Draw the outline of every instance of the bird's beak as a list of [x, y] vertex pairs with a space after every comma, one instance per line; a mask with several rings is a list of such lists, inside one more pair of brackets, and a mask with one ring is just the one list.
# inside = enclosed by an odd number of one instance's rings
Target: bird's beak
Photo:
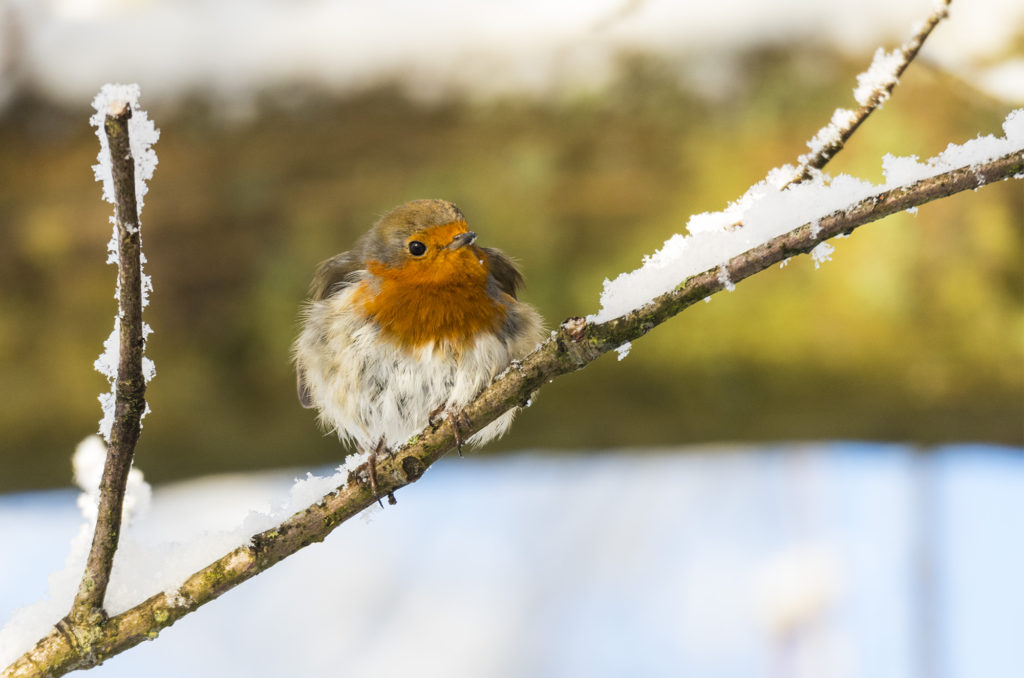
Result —
[[467, 231], [454, 236], [454, 237], [449, 245], [445, 248], [449, 250], [454, 250], [474, 243], [476, 239], [476, 234], [472, 231]]

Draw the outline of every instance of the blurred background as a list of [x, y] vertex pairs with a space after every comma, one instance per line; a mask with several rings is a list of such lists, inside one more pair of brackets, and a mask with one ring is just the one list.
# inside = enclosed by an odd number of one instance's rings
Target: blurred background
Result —
[[[136, 464], [157, 485], [215, 474], [337, 465], [345, 453], [296, 402], [289, 352], [306, 286], [316, 263], [348, 247], [384, 210], [414, 197], [443, 197], [459, 203], [483, 242], [518, 258], [528, 283], [523, 295], [555, 328], [566, 316], [595, 312], [603, 279], [635, 267], [695, 213], [720, 210], [773, 167], [794, 161], [836, 107], [854, 107], [851, 91], [879, 45], [892, 49], [932, 10], [933, 1], [725, 0], [710, 4], [654, 0], [434, 2], [76, 0], [0, 0], [0, 379], [6, 398], [0, 412], [0, 492], [9, 492], [5, 529], [41, 511], [35, 501], [68, 502], [71, 492], [23, 493], [69, 485], [71, 450], [97, 427], [106, 380], [91, 368], [113, 323], [115, 268], [104, 264], [111, 212], [91, 174], [99, 144], [88, 122], [91, 100], [104, 82], [139, 82], [144, 106], [160, 131], [159, 162], [142, 215], [147, 271], [154, 279], [147, 353], [157, 363]], [[782, 470], [799, 468], [789, 455], [809, 455], [841, 478], [847, 456], [861, 459], [866, 496], [885, 495], [890, 465], [910, 459], [893, 501], [917, 506], [919, 481], [929, 473], [960, 477], [935, 446], [982, 468], [980, 478], [1024, 479], [1024, 193], [1019, 182], [1006, 182], [925, 206], [858, 230], [818, 271], [807, 257], [764, 273], [687, 311], [636, 343], [624, 362], [609, 356], [546, 387], [505, 438], [460, 463], [482, 488], [507, 466], [586, 470], [591, 464], [694, 455], [672, 478], [758, 487], [760, 446], [770, 446]], [[885, 107], [868, 121], [828, 169], [880, 181], [883, 154], [928, 156], [979, 134], [997, 134], [1008, 111], [1024, 104], [1024, 5], [1017, 0], [957, 0]], [[846, 639], [863, 659], [822, 675], [890, 675], [869, 669], [901, 656], [893, 675], [993, 675], [962, 657], [1004, 657], [989, 647], [926, 665], [927, 645], [908, 645], [935, 602], [955, 589], [917, 590], [916, 566], [879, 566], [850, 574], [847, 591], [887, 573], [878, 598], [921, 602], [858, 612], [869, 616], [910, 614], [893, 647]], [[751, 573], [787, 549], [787, 530], [749, 519], [702, 528], [750, 557]], [[899, 534], [880, 558], [903, 559], [917, 539], [954, 537], [927, 519]], [[764, 515], [775, 505], [752, 496], [705, 497], [704, 508]], [[1022, 515], [1024, 504], [985, 492], [969, 495], [988, 518]], [[647, 524], [641, 511], [631, 529], [691, 534], [691, 522], [651, 509], [661, 520]], [[1008, 542], [997, 540], [955, 585], [962, 594]], [[867, 553], [886, 522], [884, 511], [855, 534]], [[806, 675], [789, 659], [756, 675]], [[826, 521], [812, 545], [846, 538]], [[792, 509], [797, 523], [823, 508], [812, 500]], [[668, 571], [704, 552], [697, 537]], [[913, 509], [926, 517], [953, 510], [941, 501]], [[862, 441], [850, 447], [825, 443], [801, 452], [800, 441]], [[1009, 613], [999, 624], [1024, 632], [1024, 619]], [[693, 613], [705, 620], [718, 606], [710, 597]], [[825, 555], [826, 580], [845, 553]], [[1024, 610], [1019, 581], [1002, 581]], [[416, 510], [401, 496], [395, 515]]]
[[[146, 318], [154, 330], [147, 351], [157, 365], [137, 461], [156, 482], [227, 470], [327, 463], [342, 453], [296, 402], [289, 351], [305, 289], [317, 262], [347, 248], [384, 210], [414, 197], [444, 197], [460, 204], [483, 241], [518, 258], [528, 280], [524, 295], [555, 328], [565, 317], [595, 312], [602, 280], [637, 265], [694, 213], [720, 210], [773, 167], [793, 161], [836, 107], [853, 105], [850, 91], [878, 45], [897, 46], [932, 2], [894, 3], [728, 2], [690, 10], [665, 2], [533, 3], [382, 3], [372, 10], [347, 2], [11, 2], [2, 4], [3, 107], [0, 111], [0, 318], [0, 379], [11, 396], [0, 412], [0, 490], [66, 484], [68, 451], [96, 426], [104, 380], [91, 367], [112, 324], [115, 269], [104, 264], [110, 210], [91, 174], [99, 144], [87, 123], [92, 98], [104, 82], [139, 82], [144, 106], [161, 131], [159, 165], [143, 210], [144, 243], [155, 290]], [[483, 453], [522, 448], [573, 449], [708, 442], [819, 439], [902, 440], [925, 444], [951, 441], [1024, 443], [1024, 249], [1021, 187], [1013, 182], [952, 198], [865, 229], [838, 245], [833, 261], [817, 272], [809, 260], [759, 275], [738, 291], [694, 308], [637, 343], [626, 362], [608, 358], [545, 389], [509, 435]], [[993, 132], [1024, 92], [1024, 11], [1017, 2], [958, 3], [887, 105], [857, 135], [829, 169], [879, 181], [882, 154], [932, 156], [950, 143]]]

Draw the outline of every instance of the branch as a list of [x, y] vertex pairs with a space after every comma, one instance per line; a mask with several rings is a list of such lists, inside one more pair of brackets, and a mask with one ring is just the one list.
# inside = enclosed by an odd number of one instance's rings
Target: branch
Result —
[[[466, 408], [462, 435], [475, 433], [512, 407], [524, 405], [547, 382], [585, 366], [603, 354], [641, 336], [694, 303], [786, 259], [810, 251], [824, 241], [890, 215], [953, 194], [1012, 177], [1024, 176], [1024, 150], [1018, 150], [985, 163], [960, 167], [905, 186], [878, 193], [816, 221], [798, 227], [734, 257], [723, 266], [692, 276], [669, 292], [623, 316], [601, 323], [589, 323], [581, 318], [570, 318], [542, 346], [507, 370]], [[182, 617], [311, 543], [322, 541], [336, 527], [375, 502], [374, 493], [358, 478], [365, 466], [350, 475], [347, 483], [306, 509], [295, 514], [276, 527], [255, 535], [247, 546], [239, 547], [189, 577], [177, 591], [160, 593], [105, 622], [90, 639], [90, 654], [83, 653], [77, 638], [56, 628], [2, 674], [2, 678], [62, 674], [77, 668], [86, 668], [151, 638]], [[392, 458], [381, 460], [376, 469], [378, 494], [392, 492], [419, 479], [427, 468], [452, 449], [455, 441], [448, 420], [434, 428], [428, 427], [395, 452]]]
[[91, 547], [84, 572], [68, 618], [63, 622], [72, 633], [105, 617], [102, 609], [120, 533], [125, 488], [140, 430], [140, 421], [145, 409], [145, 381], [142, 370], [144, 340], [142, 326], [142, 297], [140, 229], [136, 193], [134, 159], [131, 152], [128, 125], [133, 112], [128, 102], [123, 101], [107, 111], [104, 125], [111, 155], [115, 197], [115, 216], [118, 241], [119, 356], [115, 389], [116, 395], [113, 423], [100, 488], [98, 515]]
[[[855, 96], [861, 105], [859, 110], [837, 109], [830, 123], [819, 131], [809, 144], [812, 152], [800, 157], [800, 163], [792, 177], [780, 189], [805, 181], [811, 177], [815, 171], [821, 170], [844, 146], [847, 141], [865, 120], [887, 100], [903, 72], [915, 57], [934, 28], [946, 17], [952, 0], [944, 0], [918, 29], [911, 39], [904, 43], [900, 49], [889, 56], [880, 47], [870, 69], [860, 76], [861, 84], [855, 91]], [[878, 82], [871, 83], [870, 78], [877, 68], [884, 70], [887, 66], [890, 70], [886, 73], [881, 73]], [[897, 61], [886, 64], [891, 58]]]

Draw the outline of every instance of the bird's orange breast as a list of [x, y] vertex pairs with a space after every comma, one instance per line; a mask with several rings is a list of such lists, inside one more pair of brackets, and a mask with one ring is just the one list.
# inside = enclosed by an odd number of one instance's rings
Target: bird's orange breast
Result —
[[368, 318], [376, 323], [384, 336], [408, 348], [447, 344], [458, 351], [468, 348], [480, 332], [497, 333], [506, 317], [506, 307], [487, 293], [488, 262], [486, 253], [476, 246], [467, 246], [441, 255], [433, 261], [409, 262], [401, 266], [389, 267], [378, 261], [367, 261], [367, 269], [374, 277], [361, 283], [353, 300]]

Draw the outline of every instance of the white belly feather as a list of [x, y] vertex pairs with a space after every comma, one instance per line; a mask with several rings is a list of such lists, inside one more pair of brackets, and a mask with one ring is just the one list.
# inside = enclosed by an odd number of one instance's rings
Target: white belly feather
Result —
[[[337, 432], [340, 438], [354, 442], [363, 451], [373, 450], [382, 438], [392, 450], [426, 426], [431, 411], [463, 408], [515, 357], [506, 342], [489, 333], [482, 333], [472, 346], [457, 355], [452, 349], [428, 347], [410, 350], [380, 336], [378, 328], [355, 314], [349, 301], [354, 288], [347, 288], [330, 298], [312, 303], [302, 332], [296, 344], [306, 385], [325, 425]], [[503, 434], [516, 414], [512, 409], [469, 439], [469, 443], [483, 443]]]

